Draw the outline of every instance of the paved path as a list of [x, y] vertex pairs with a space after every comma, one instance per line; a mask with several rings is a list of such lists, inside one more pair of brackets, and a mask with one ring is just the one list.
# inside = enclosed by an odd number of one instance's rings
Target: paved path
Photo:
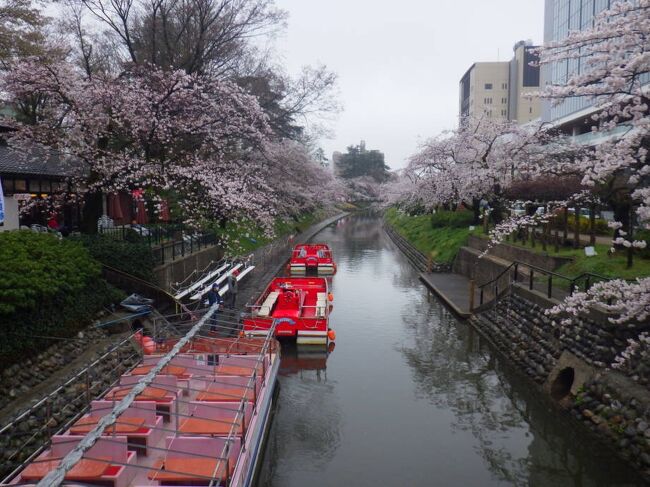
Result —
[[[421, 281], [449, 307], [450, 307], [455, 314], [464, 319], [471, 317], [470, 306], [470, 280], [466, 277], [459, 274], [451, 273], [424, 273], [420, 274]], [[475, 306], [478, 306], [478, 292], [475, 291]]]

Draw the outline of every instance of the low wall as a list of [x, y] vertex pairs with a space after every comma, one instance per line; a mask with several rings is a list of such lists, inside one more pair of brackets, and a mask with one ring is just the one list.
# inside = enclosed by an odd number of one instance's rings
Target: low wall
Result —
[[609, 323], [606, 315], [599, 313], [574, 318], [566, 325], [546, 315], [545, 310], [558, 303], [548, 299], [541, 294], [513, 284], [511, 292], [492, 307], [475, 315], [471, 322], [499, 351], [513, 362], [519, 370], [541, 387], [586, 426], [611, 446], [625, 459], [650, 478], [650, 391], [646, 377], [640, 380], [638, 371], [630, 371], [627, 375], [609, 369], [615, 357], [627, 348], [629, 339], [635, 339], [650, 328], [650, 324], [639, 326], [622, 326]]
[[219, 247], [213, 246], [167, 263], [154, 269], [154, 276], [160, 288], [170, 290], [174, 283], [181, 282], [196, 269], [204, 269], [212, 262], [217, 262], [223, 258], [223, 250]]
[[[490, 249], [490, 255], [510, 261], [517, 261], [536, 266], [549, 271], [555, 270], [568, 262], [572, 262], [572, 258], [553, 256], [543, 252], [536, 252], [520, 247], [504, 243], [502, 243]], [[481, 252], [485, 251], [488, 245], [488, 241], [475, 235], [471, 235], [468, 242], [468, 246]], [[542, 245], [538, 244], [538, 251]]]
[[461, 247], [453, 263], [452, 268], [453, 272], [464, 276], [474, 280], [478, 285], [492, 280], [504, 271], [511, 263], [493, 257], [489, 255], [479, 258], [481, 252], [469, 247]]

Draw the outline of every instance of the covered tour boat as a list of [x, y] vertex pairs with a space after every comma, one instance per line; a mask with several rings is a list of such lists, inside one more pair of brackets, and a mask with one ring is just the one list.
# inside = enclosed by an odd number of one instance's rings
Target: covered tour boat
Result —
[[[90, 404], [86, 412], [73, 420], [51, 438], [50, 444], [0, 485], [70, 485], [126, 487], [165, 486], [197, 486], [246, 487], [252, 485], [269, 425], [275, 386], [280, 363], [279, 346], [269, 329], [267, 336], [252, 337], [221, 338], [228, 330], [207, 320], [208, 327], [181, 348], [178, 340], [158, 341], [155, 349], [142, 357], [142, 361], [126, 373], [108, 390]], [[44, 479], [62, 464], [68, 465], [70, 454], [90, 434], [98, 438], [62, 475], [61, 482]], [[125, 406], [129, 405], [117, 415], [115, 411]], [[96, 431], [98, 425], [105, 429]]]
[[327, 244], [317, 243], [319, 244], [301, 244], [294, 247], [288, 267], [290, 274], [295, 275], [317, 274], [320, 275], [330, 275], [336, 273], [336, 264], [334, 263], [331, 250]]
[[330, 339], [334, 339], [334, 334], [328, 327], [330, 308], [330, 302], [333, 298], [329, 291], [327, 279], [319, 277], [290, 277], [273, 279], [251, 308], [250, 315], [244, 318], [243, 325], [244, 334], [248, 336], [264, 335], [274, 326], [276, 337], [295, 337], [298, 344], [319, 345], [326, 345]]

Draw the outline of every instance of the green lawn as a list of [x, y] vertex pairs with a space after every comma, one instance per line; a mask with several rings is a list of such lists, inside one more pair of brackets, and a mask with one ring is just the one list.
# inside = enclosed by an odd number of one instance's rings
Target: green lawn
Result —
[[386, 213], [386, 220], [403, 236], [419, 250], [427, 256], [431, 256], [434, 261], [440, 263], [451, 263], [462, 246], [466, 245], [470, 234], [480, 232], [480, 228], [472, 232], [468, 228], [432, 228], [430, 215], [408, 216], [394, 208], [390, 208]]
[[[403, 236], [419, 250], [439, 263], [451, 263], [461, 246], [466, 245], [470, 234], [486, 238], [480, 227], [471, 232], [468, 228], [432, 228], [430, 215], [408, 216], [394, 208], [390, 208], [386, 213], [386, 220]], [[610, 246], [604, 245], [596, 245], [597, 256], [587, 257], [583, 249], [575, 249], [562, 246], [556, 254], [553, 245], [548, 245], [546, 253], [550, 255], [555, 255], [572, 258], [573, 261], [562, 266], [556, 272], [570, 278], [576, 277], [587, 272], [601, 275], [610, 278], [631, 279], [650, 276], [650, 258], [644, 258], [639, 255], [635, 255], [634, 264], [631, 269], [627, 269], [627, 257], [625, 251], [618, 251], [610, 257], [606, 254]], [[534, 249], [528, 244], [524, 246], [521, 242], [507, 242], [534, 252], [543, 253], [541, 243], [537, 242]]]
[[[635, 255], [633, 268], [627, 269], [627, 256], [625, 251], [619, 250], [611, 256], [606, 255], [610, 246], [604, 245], [595, 245], [597, 256], [589, 257], [585, 255], [584, 248], [576, 249], [568, 247], [560, 247], [559, 252], [555, 252], [553, 245], [548, 245], [546, 253], [553, 256], [571, 257], [573, 261], [560, 267], [556, 272], [568, 277], [576, 277], [584, 273], [594, 273], [610, 278], [616, 278], [631, 279], [650, 276], [650, 259]], [[525, 245], [520, 242], [514, 242], [510, 241], [509, 244], [518, 246], [534, 252], [543, 253], [541, 242], [536, 242], [536, 247], [532, 248], [530, 244]]]

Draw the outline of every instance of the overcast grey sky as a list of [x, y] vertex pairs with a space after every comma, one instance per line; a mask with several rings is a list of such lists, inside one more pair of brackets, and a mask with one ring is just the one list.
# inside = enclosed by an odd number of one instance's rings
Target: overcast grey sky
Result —
[[515, 41], [529, 39], [541, 44], [543, 33], [543, 0], [327, 0], [276, 0], [278, 6], [288, 11], [290, 15], [287, 33], [277, 40], [277, 49], [291, 72], [296, 73], [301, 65], [322, 62], [338, 74], [344, 112], [332, 126], [335, 138], [321, 143], [330, 158], [333, 150], [342, 150], [364, 138], [369, 148], [384, 150], [389, 165], [394, 169], [405, 166], [405, 160], [415, 151], [420, 140], [455, 126], [458, 108], [458, 83], [465, 71], [476, 61], [510, 60]]

